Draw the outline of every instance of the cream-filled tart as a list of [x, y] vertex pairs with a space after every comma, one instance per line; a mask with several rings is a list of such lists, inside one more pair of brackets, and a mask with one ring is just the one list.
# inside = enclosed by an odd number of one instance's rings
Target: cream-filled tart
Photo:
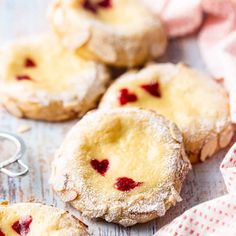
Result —
[[9, 112], [18, 117], [23, 117], [42, 120], [53, 121], [60, 121], [74, 118], [82, 115], [87, 111], [96, 106], [98, 100], [106, 89], [109, 79], [109, 75], [106, 68], [101, 64], [81, 58], [73, 52], [66, 50], [54, 36], [47, 35], [29, 38], [10, 43], [0, 49], [0, 101]]
[[42, 236], [88, 236], [87, 226], [80, 221], [76, 218], [65, 211], [57, 208], [37, 203], [19, 203], [10, 205], [6, 204], [0, 204], [0, 235], [3, 236]]
[[72, 50], [76, 50], [79, 54], [87, 58], [98, 60], [107, 64], [115, 66], [130, 67], [145, 63], [147, 60], [155, 58], [163, 54], [165, 50], [167, 42], [166, 35], [160, 20], [158, 16], [153, 13], [139, 0], [55, 0], [49, 11], [49, 19], [54, 30], [61, 39], [65, 46]]
[[183, 181], [190, 167], [190, 163], [186, 157], [183, 146], [181, 134], [176, 125], [154, 112], [139, 109], [127, 108], [116, 108], [118, 109], [92, 111], [86, 114], [69, 132], [60, 148], [56, 154], [52, 166], [52, 173], [50, 182], [54, 190], [58, 193], [62, 200], [69, 203], [75, 208], [90, 218], [104, 218], [106, 221], [118, 223], [124, 226], [129, 226], [139, 223], [143, 223], [160, 216], [163, 216], [170, 207], [174, 205], [177, 201], [181, 201], [180, 192]]
[[169, 64], [156, 64], [150, 65], [139, 71], [131, 71], [123, 75], [114, 82], [107, 91], [102, 100], [99, 106], [101, 109], [105, 109], [119, 107], [139, 107], [153, 110], [163, 115], [168, 119], [177, 124], [183, 135], [186, 152], [193, 164], [199, 160], [204, 161], [218, 150], [227, 146], [233, 135], [233, 131], [230, 120], [228, 95], [222, 86], [207, 76], [182, 64], [175, 65]]

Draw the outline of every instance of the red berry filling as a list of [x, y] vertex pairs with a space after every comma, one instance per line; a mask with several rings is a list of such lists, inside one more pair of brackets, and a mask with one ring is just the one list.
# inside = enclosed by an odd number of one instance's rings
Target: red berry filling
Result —
[[97, 2], [93, 2], [90, 0], [85, 0], [83, 3], [83, 7], [87, 10], [92, 11], [90, 12], [96, 13], [99, 7], [100, 8], [108, 8], [112, 6], [112, 4], [111, 0], [101, 0]]
[[120, 105], [124, 105], [130, 102], [134, 102], [137, 101], [137, 97], [136, 94], [129, 92], [129, 90], [127, 89], [122, 89], [121, 88], [119, 97]]
[[112, 1], [110, 0], [103, 0], [99, 2], [98, 3], [99, 6], [104, 8], [108, 8], [112, 6]]
[[107, 171], [109, 167], [109, 161], [106, 159], [100, 161], [96, 159], [92, 159], [90, 162], [90, 163], [93, 168], [94, 169], [100, 174], [104, 176]]
[[0, 229], [0, 236], [5, 236], [5, 235]]
[[19, 75], [14, 78], [19, 81], [26, 80], [32, 80], [32, 78], [30, 76], [26, 75]]
[[96, 13], [97, 9], [95, 5], [90, 2], [89, 0], [85, 0], [83, 4], [83, 8], [85, 8], [85, 9], [90, 11], [94, 13]]
[[25, 67], [35, 67], [36, 66], [35, 62], [31, 59], [30, 58], [26, 58], [25, 61], [25, 65], [24, 63]]
[[119, 179], [118, 177], [114, 186], [117, 190], [122, 191], [129, 191], [135, 188], [136, 187], [140, 186], [143, 182], [136, 182], [132, 179], [127, 177], [120, 177]]
[[145, 90], [147, 92], [153, 96], [157, 97], [161, 97], [161, 94], [160, 87], [159, 83], [155, 82], [154, 83], [146, 84], [141, 85], [141, 88]]
[[30, 215], [26, 216], [25, 216], [21, 218], [21, 219], [17, 221], [12, 225], [12, 229], [17, 233], [22, 236], [26, 236], [29, 233], [30, 229], [30, 225], [32, 222], [32, 216], [28, 216]]

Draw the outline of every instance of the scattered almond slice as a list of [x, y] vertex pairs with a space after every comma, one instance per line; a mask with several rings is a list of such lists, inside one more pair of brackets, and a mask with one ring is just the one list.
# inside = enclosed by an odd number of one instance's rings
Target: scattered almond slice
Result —
[[17, 129], [17, 133], [24, 133], [30, 131], [32, 127], [28, 125], [24, 124], [22, 125], [20, 125]]

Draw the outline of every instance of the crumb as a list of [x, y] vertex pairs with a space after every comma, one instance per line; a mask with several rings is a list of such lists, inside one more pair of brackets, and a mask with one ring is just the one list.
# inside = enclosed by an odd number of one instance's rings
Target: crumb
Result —
[[17, 130], [17, 133], [24, 133], [29, 131], [30, 129], [31, 131], [31, 127], [27, 125], [23, 124], [25, 125], [20, 125]]

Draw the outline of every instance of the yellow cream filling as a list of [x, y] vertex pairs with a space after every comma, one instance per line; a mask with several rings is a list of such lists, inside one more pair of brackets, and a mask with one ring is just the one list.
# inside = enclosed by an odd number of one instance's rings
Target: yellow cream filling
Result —
[[[58, 219], [58, 214], [52, 211], [51, 210], [49, 216], [44, 210], [35, 208], [27, 209], [21, 208], [17, 209], [12, 207], [13, 208], [7, 208], [3, 211], [4, 210], [0, 209], [0, 230], [7, 236], [19, 236], [19, 234], [12, 229], [12, 225], [17, 221], [24, 217], [28, 216], [32, 216], [32, 221], [30, 225], [30, 229], [28, 234], [26, 235], [38, 235], [43, 232], [47, 232], [54, 235], [64, 235], [59, 232], [60, 230], [57, 219]], [[55, 234], [52, 233], [55, 232]]]
[[139, 22], [142, 22], [145, 17], [150, 19], [150, 13], [143, 4], [139, 4], [137, 0], [113, 0], [112, 2], [112, 6], [107, 8], [103, 7], [97, 7], [96, 13], [94, 13], [87, 9], [88, 10], [81, 9], [81, 12], [77, 8], [73, 10], [76, 15], [79, 11], [81, 16], [88, 16], [100, 21], [108, 25], [115, 26], [129, 27], [134, 26], [138, 27], [140, 26]]
[[[68, 52], [58, 46], [59, 47], [54, 47], [54, 45], [48, 45], [48, 47], [23, 47], [12, 51], [10, 62], [8, 66], [7, 73], [7, 80], [10, 82], [26, 83], [30, 83], [34, 86], [50, 92], [57, 92], [64, 91], [70, 88], [70, 83], [74, 82], [81, 74], [84, 70], [89, 69], [89, 63], [81, 59], [77, 56], [70, 52]], [[31, 59], [36, 65], [35, 67], [26, 67], [24, 64], [27, 58]], [[33, 79], [30, 81], [25, 80], [17, 81], [15, 76], [22, 76], [24, 75], [28, 76]]]
[[130, 25], [136, 25], [144, 16], [149, 17], [146, 8], [135, 0], [116, 0], [112, 1], [112, 7], [110, 8], [99, 8], [98, 15], [99, 20], [111, 25], [125, 25], [123, 26]]
[[[127, 88], [131, 93], [135, 93], [138, 98], [136, 102], [130, 102], [124, 105], [127, 107], [140, 107], [146, 109], [150, 109], [155, 111], [159, 114], [163, 115], [168, 119], [176, 123], [180, 129], [184, 130], [188, 127], [195, 127], [200, 122], [214, 125], [216, 118], [222, 119], [223, 116], [227, 117], [227, 114], [222, 114], [222, 107], [226, 107], [225, 100], [219, 97], [216, 85], [203, 81], [208, 78], [199, 78], [189, 74], [182, 74], [162, 83], [158, 77], [149, 79], [146, 78], [134, 80], [127, 82], [123, 81], [116, 85], [116, 93], [117, 99], [116, 106], [120, 106], [118, 96], [119, 98], [120, 89]], [[153, 96], [139, 86], [145, 84], [149, 84], [157, 81], [160, 85], [161, 97], [159, 98]], [[197, 130], [194, 128], [193, 136]], [[191, 133], [192, 129], [187, 131]], [[209, 107], [209, 102], [210, 104], [210, 110]]]
[[[83, 177], [87, 185], [96, 190], [100, 194], [104, 196], [106, 195], [122, 193], [113, 187], [117, 178], [124, 177], [130, 178], [137, 182], [142, 182], [143, 184], [125, 193], [128, 194], [139, 193], [150, 190], [166, 181], [170, 176], [168, 165], [169, 158], [171, 158], [171, 152], [165, 143], [164, 139], [160, 136], [159, 138], [156, 130], [150, 127], [149, 123], [141, 121], [138, 125], [135, 118], [127, 118], [124, 120], [115, 117], [108, 125], [104, 124], [94, 132], [92, 136], [86, 136], [84, 142], [80, 147], [83, 154], [79, 157], [81, 162], [85, 165]], [[109, 162], [109, 167], [104, 176], [100, 175], [97, 171], [93, 169], [90, 163], [92, 159], [102, 160], [107, 159]]]

